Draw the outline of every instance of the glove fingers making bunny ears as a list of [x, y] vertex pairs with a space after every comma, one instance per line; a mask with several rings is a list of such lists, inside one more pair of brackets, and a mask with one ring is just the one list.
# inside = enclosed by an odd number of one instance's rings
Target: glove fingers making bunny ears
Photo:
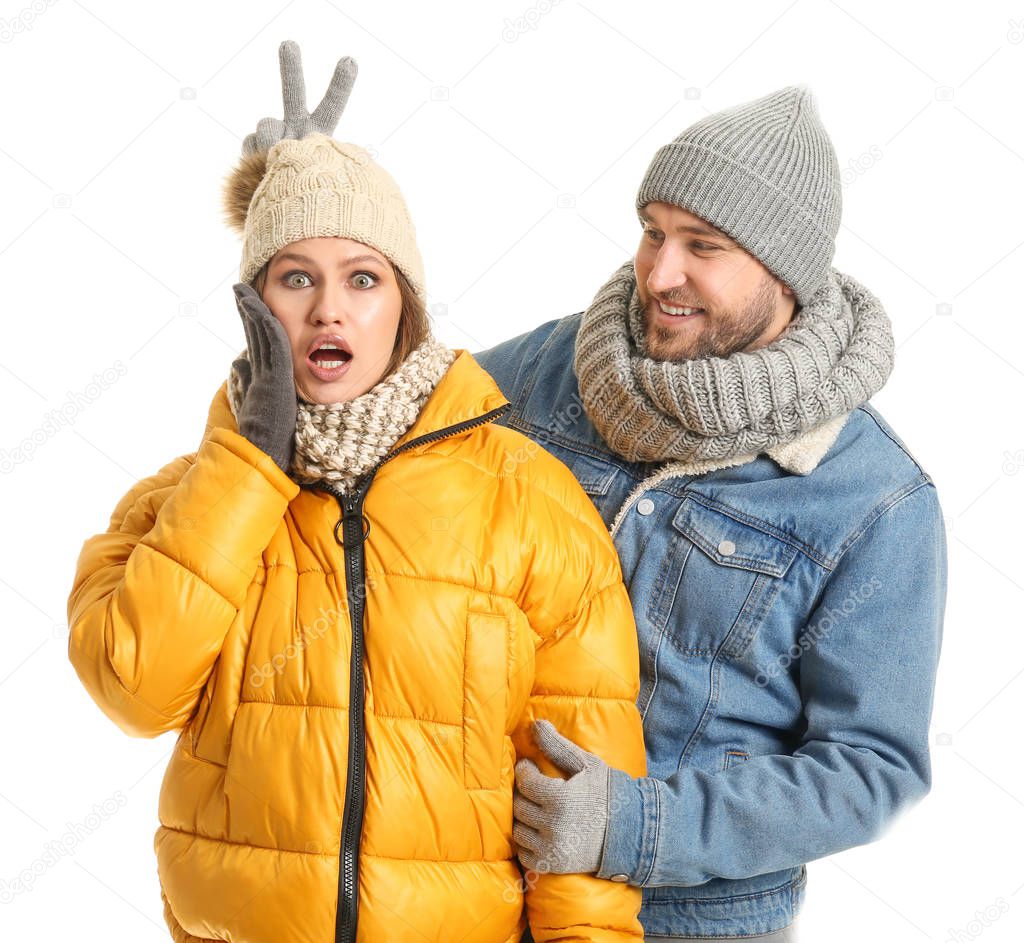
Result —
[[350, 95], [358, 70], [355, 60], [347, 56], [337, 62], [333, 76], [323, 97], [312, 113], [307, 110], [305, 84], [299, 46], [294, 40], [281, 42], [279, 54], [284, 112], [284, 119], [266, 117], [258, 122], [256, 131], [247, 135], [243, 142], [242, 155], [248, 155], [268, 151], [273, 144], [285, 138], [299, 139], [313, 132], [333, 134]]

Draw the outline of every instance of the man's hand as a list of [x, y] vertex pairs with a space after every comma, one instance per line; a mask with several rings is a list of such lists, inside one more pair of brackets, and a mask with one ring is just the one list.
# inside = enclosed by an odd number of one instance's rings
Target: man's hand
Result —
[[523, 758], [516, 765], [516, 791], [514, 797], [514, 838], [519, 848], [519, 858], [524, 867], [543, 873], [595, 873], [600, 865], [608, 823], [609, 767], [598, 757], [585, 751], [559, 733], [551, 722], [539, 719], [533, 726], [535, 737], [540, 748], [553, 764], [571, 777], [564, 779], [545, 776], [531, 760]]

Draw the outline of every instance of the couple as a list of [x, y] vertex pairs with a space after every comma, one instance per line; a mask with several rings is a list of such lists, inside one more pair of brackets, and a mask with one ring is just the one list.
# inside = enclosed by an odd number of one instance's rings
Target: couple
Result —
[[225, 190], [228, 219], [244, 238], [236, 300], [247, 343], [213, 400], [200, 447], [135, 485], [116, 506], [107, 531], [84, 542], [69, 600], [69, 655], [88, 693], [125, 732], [141, 737], [181, 729], [161, 790], [155, 846], [166, 921], [176, 943], [301, 941], [790, 940], [805, 891], [806, 862], [871, 840], [930, 787], [928, 732], [945, 597], [945, 544], [935, 486], [868, 401], [891, 373], [894, 340], [884, 307], [861, 283], [831, 267], [842, 197], [836, 156], [806, 88], [791, 87], [702, 119], [655, 153], [635, 199], [641, 229], [637, 252], [600, 287], [588, 308], [480, 353], [448, 349], [431, 335], [415, 233], [396, 183], [362, 148], [332, 139], [356, 74], [352, 59], [341, 60], [324, 101], [308, 114], [297, 46], [280, 47], [286, 120], [261, 120]]

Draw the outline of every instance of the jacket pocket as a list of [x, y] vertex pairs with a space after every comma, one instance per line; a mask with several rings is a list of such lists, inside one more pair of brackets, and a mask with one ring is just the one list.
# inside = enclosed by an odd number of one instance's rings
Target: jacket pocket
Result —
[[494, 789], [500, 787], [508, 695], [508, 626], [506, 616], [497, 613], [469, 610], [467, 614], [464, 671], [463, 742], [464, 784], [469, 789]]
[[609, 464], [598, 459], [575, 453], [568, 453], [563, 460], [570, 468], [583, 490], [593, 498], [607, 495], [611, 488], [618, 470]]
[[183, 734], [187, 734], [189, 749], [192, 756], [203, 759], [207, 758], [199, 755], [199, 744], [205, 722], [209, 714], [212, 698], [210, 680], [204, 687], [199, 704], [196, 711]]
[[672, 584], [676, 578], [668, 637], [684, 655], [740, 657], [763, 621], [798, 551], [792, 544], [688, 496], [681, 504], [672, 521], [679, 544], [673, 556], [675, 571], [672, 580], [662, 579], [663, 583]]
[[749, 753], [739, 750], [726, 750], [724, 756], [722, 769], [727, 771], [730, 767], [749, 759]]
[[192, 755], [198, 759], [221, 765], [227, 764], [233, 725], [240, 701], [243, 674], [251, 634], [247, 627], [246, 610], [242, 609], [236, 616], [226, 636], [220, 653], [204, 688], [199, 706], [190, 728], [189, 741]]

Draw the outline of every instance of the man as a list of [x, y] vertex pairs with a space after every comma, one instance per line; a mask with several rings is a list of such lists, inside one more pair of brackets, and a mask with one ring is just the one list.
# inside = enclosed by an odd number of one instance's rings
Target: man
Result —
[[806, 862], [873, 840], [931, 785], [928, 734], [945, 601], [947, 548], [934, 484], [869, 401], [891, 372], [894, 345], [889, 320], [877, 297], [831, 265], [842, 207], [836, 155], [807, 88], [790, 87], [700, 120], [655, 154], [636, 196], [642, 232], [635, 257], [617, 270], [586, 309], [475, 355], [514, 405], [504, 420], [565, 461], [588, 492], [614, 536], [639, 633], [648, 777], [635, 779], [577, 748], [546, 722], [535, 727], [540, 746], [566, 778], [546, 777], [526, 759], [517, 766], [516, 840], [527, 869], [589, 873], [642, 887], [645, 939], [730, 938], [788, 941], [805, 894]]

